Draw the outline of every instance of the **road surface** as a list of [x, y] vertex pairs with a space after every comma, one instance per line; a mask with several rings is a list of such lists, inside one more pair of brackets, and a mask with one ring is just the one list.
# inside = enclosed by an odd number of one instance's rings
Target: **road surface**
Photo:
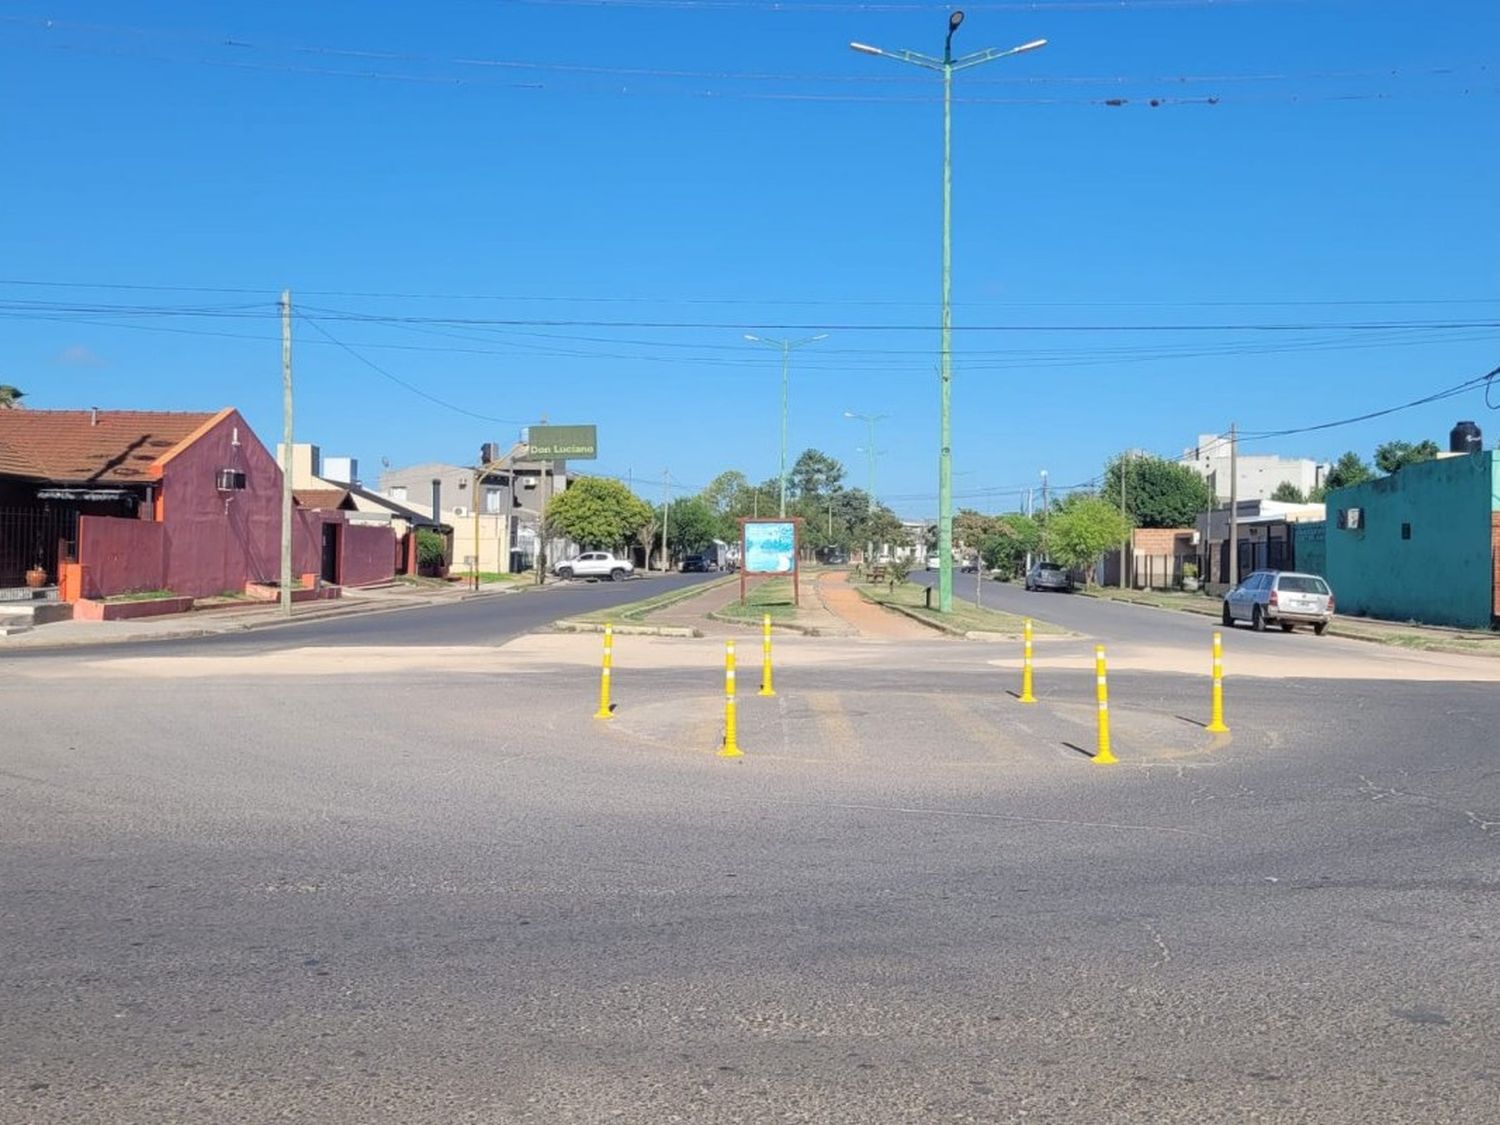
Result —
[[[998, 647], [946, 640], [889, 644], [778, 637], [777, 697], [756, 697], [753, 659], [742, 662], [739, 761], [717, 758], [723, 685], [716, 642], [618, 638], [613, 722], [595, 721], [598, 637], [539, 636], [492, 644], [533, 606], [575, 607], [562, 592], [497, 599], [489, 628], [409, 643], [408, 626], [437, 614], [391, 615], [373, 644], [337, 632], [305, 647], [157, 649], [14, 663], [0, 684], [0, 1121], [439, 1123], [1017, 1122], [1102, 1123], [1486, 1121], [1500, 1102], [1500, 981], [1490, 954], [1500, 940], [1500, 777], [1495, 762], [1496, 689], [1434, 662], [1436, 679], [1256, 676], [1232, 684], [1229, 738], [1202, 732], [1203, 678], [1134, 668], [1112, 698], [1119, 767], [1092, 764], [1092, 674], [1085, 666], [1049, 668], [1042, 704], [1026, 709], [1006, 693]], [[1057, 597], [1083, 631], [1108, 636], [1127, 607]], [[1141, 613], [1197, 645], [1208, 622]]]

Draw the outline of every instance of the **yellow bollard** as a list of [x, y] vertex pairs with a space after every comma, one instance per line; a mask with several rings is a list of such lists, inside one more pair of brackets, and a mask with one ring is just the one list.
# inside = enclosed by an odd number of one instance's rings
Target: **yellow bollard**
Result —
[[1108, 695], [1105, 650], [1102, 645], [1096, 647], [1096, 668], [1098, 723], [1098, 748], [1091, 760], [1096, 764], [1115, 764], [1119, 760], [1111, 753], [1108, 702]]
[[1033, 627], [1031, 619], [1026, 619], [1024, 624], [1023, 657], [1023, 668], [1022, 689], [1018, 701], [1024, 704], [1033, 704], [1038, 701], [1033, 693]]
[[726, 641], [725, 666], [725, 729], [723, 745], [717, 754], [721, 757], [730, 758], [743, 756], [737, 742], [736, 698], [735, 646], [732, 639]]
[[775, 696], [773, 684], [772, 657], [772, 628], [770, 615], [763, 615], [763, 660], [761, 686], [758, 694], [764, 697]]
[[612, 662], [612, 625], [606, 624], [604, 635], [604, 647], [600, 686], [599, 708], [593, 717], [603, 720], [612, 719], [611, 694]]
[[1211, 720], [1205, 729], [1212, 733], [1229, 733], [1229, 729], [1224, 720], [1222, 680], [1223, 676], [1222, 637], [1221, 633], [1216, 631], [1213, 635], [1212, 680], [1212, 701]]

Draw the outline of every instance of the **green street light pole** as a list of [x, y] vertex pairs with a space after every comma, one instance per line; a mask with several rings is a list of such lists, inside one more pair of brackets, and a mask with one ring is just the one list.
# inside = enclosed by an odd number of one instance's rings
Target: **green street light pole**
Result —
[[965, 18], [961, 10], [950, 14], [943, 58], [939, 59], [907, 50], [889, 51], [857, 42], [849, 44], [854, 51], [888, 58], [942, 73], [944, 88], [944, 126], [942, 256], [939, 500], [939, 610], [944, 613], [952, 612], [952, 555], [951, 388], [951, 183], [952, 178], [951, 137], [952, 80], [954, 72], [1043, 47], [1047, 40], [1039, 39], [1008, 49], [989, 49], [956, 58], [952, 54], [952, 37]]
[[747, 341], [778, 349], [782, 355], [782, 404], [781, 415], [780, 488], [779, 516], [784, 518], [786, 513], [787, 470], [786, 464], [788, 433], [789, 362], [791, 351], [827, 338], [826, 333], [798, 340], [764, 338], [748, 333], [743, 337]]
[[868, 443], [863, 451], [867, 454], [868, 469], [867, 485], [868, 507], [871, 512], [875, 508], [875, 465], [878, 451], [876, 445], [876, 424], [890, 416], [883, 414], [873, 415], [845, 410], [844, 415], [847, 419], [864, 421], [868, 427]]

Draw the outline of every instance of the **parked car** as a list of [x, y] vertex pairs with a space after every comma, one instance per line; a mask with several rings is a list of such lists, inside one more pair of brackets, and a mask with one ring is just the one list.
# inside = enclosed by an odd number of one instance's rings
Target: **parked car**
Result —
[[941, 567], [941, 557], [935, 553], [926, 557], [926, 568], [928, 571], [939, 570]]
[[719, 569], [717, 563], [709, 557], [701, 554], [693, 554], [685, 557], [680, 569], [684, 573], [705, 573]]
[[556, 565], [555, 572], [559, 578], [607, 578], [613, 581], [620, 581], [633, 575], [635, 566], [627, 559], [622, 559], [605, 550], [584, 553]]
[[1058, 564], [1051, 562], [1037, 562], [1027, 573], [1025, 579], [1025, 589], [1038, 591], [1047, 590], [1066, 592], [1073, 592], [1074, 586], [1071, 573]]
[[1248, 621], [1254, 630], [1262, 631], [1270, 624], [1279, 625], [1283, 631], [1291, 632], [1297, 624], [1309, 624], [1317, 636], [1324, 633], [1335, 611], [1334, 595], [1326, 581], [1319, 575], [1268, 570], [1253, 573], [1226, 594], [1223, 602], [1222, 621], [1225, 627], [1232, 627], [1236, 621]]

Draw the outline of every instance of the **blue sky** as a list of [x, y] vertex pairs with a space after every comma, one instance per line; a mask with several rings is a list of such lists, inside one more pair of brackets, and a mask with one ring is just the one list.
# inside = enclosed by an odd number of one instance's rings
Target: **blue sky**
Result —
[[[935, 513], [941, 108], [935, 76], [847, 50], [851, 39], [939, 54], [947, 7], [923, 2], [676, 0], [577, 3], [438, 0], [424, 5], [21, 2], [1, 16], [0, 380], [23, 386], [33, 407], [242, 409], [268, 445], [280, 434], [279, 289], [294, 292], [299, 438], [359, 459], [367, 481], [388, 461], [464, 460], [537, 418], [600, 425], [600, 471], [700, 486], [724, 467], [774, 477], [779, 449], [779, 358], [741, 335], [829, 335], [793, 358], [791, 444], [839, 456], [863, 484], [865, 431], [842, 412], [882, 413], [877, 491], [905, 515]], [[1293, 428], [1393, 406], [1500, 365], [1500, 270], [1493, 197], [1500, 174], [1500, 16], [1492, 3], [1355, 0], [1044, 0], [972, 4], [955, 44], [966, 51], [1048, 37], [1048, 48], [960, 75], [955, 113], [955, 484], [961, 503], [1005, 510], [1044, 467], [1056, 484], [1087, 480], [1124, 447], [1172, 453], [1234, 420], [1249, 432]], [[1255, 448], [1328, 458], [1394, 437], [1442, 439], [1458, 417], [1500, 434], [1479, 390], [1401, 414], [1333, 431], [1259, 442]]]

